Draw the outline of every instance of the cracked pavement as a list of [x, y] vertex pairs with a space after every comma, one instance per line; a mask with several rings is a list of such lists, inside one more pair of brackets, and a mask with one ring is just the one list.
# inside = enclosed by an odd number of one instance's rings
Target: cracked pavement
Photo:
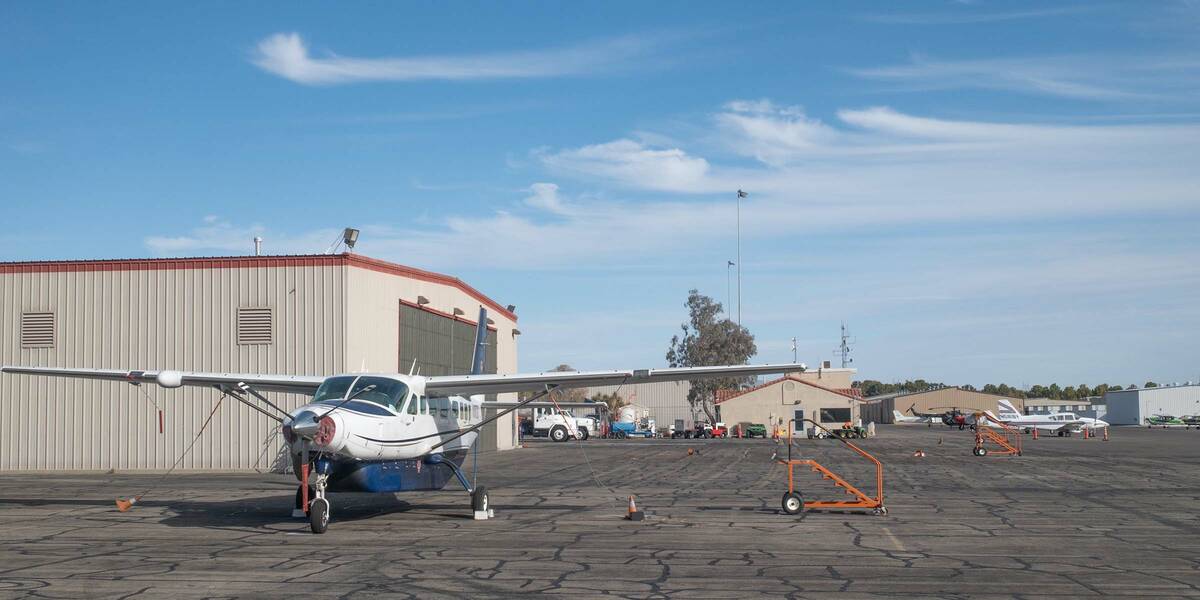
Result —
[[[461, 490], [394, 495], [331, 494], [333, 517], [327, 534], [311, 535], [306, 522], [289, 518], [296, 480], [284, 475], [197, 473], [172, 475], [127, 513], [117, 512], [113, 500], [156, 484], [160, 476], [141, 474], [16, 473], [0, 474], [0, 598], [34, 597], [75, 598], [346, 597], [503, 597], [532, 593], [629, 598], [690, 597], [874, 597], [1013, 598], [1111, 596], [1200, 597], [1200, 431], [1115, 428], [1110, 442], [1072, 438], [1026, 439], [1024, 457], [971, 456], [972, 432], [925, 426], [882, 426], [878, 437], [862, 444], [885, 463], [887, 516], [850, 512], [785, 515], [778, 511], [787, 471], [770, 459], [780, 447], [770, 440], [595, 440], [557, 444], [531, 440], [526, 449], [481, 455], [479, 483], [488, 486], [496, 519], [471, 521], [468, 496]], [[798, 440], [794, 456], [815, 459], [869, 493], [873, 476], [868, 464], [833, 441]], [[806, 500], [842, 498], [838, 490], [806, 470], [796, 470]], [[648, 516], [642, 523], [623, 520], [629, 493]]]

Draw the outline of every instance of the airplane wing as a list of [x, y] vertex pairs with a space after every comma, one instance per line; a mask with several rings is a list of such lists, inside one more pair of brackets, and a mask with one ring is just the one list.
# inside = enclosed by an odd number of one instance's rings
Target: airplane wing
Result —
[[[522, 408], [561, 408], [566, 409], [575, 408], [592, 409], [598, 407], [605, 411], [608, 411], [607, 404], [600, 402], [560, 402], [556, 403], [548, 401], [533, 401], [522, 405]], [[502, 410], [513, 406], [516, 402], [484, 401], [481, 407], [486, 410]]]
[[675, 368], [579, 372], [549, 372], [530, 374], [502, 374], [431, 376], [425, 378], [425, 393], [432, 396], [489, 394], [528, 391], [541, 391], [549, 387], [575, 388], [642, 383], [693, 380], [711, 378], [731, 378], [804, 371], [804, 364], [788, 364], [715, 366]]
[[44, 367], [3, 366], [0, 371], [7, 373], [115, 381], [139, 384], [144, 383], [153, 383], [169, 388], [184, 386], [195, 386], [208, 387], [244, 383], [258, 390], [312, 395], [325, 378], [317, 376], [303, 376], [259, 374], [212, 373], [163, 370], [164, 371], [130, 371], [110, 369], [76, 369]]

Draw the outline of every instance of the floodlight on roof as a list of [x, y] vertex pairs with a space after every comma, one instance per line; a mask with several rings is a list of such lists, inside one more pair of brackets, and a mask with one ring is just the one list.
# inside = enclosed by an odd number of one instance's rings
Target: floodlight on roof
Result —
[[343, 241], [349, 250], [353, 250], [359, 236], [360, 230], [348, 227], [344, 229], [343, 237]]

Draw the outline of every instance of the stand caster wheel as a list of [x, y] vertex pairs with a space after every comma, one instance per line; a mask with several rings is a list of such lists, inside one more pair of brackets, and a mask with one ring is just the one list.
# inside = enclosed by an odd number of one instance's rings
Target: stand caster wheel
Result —
[[803, 511], [804, 505], [801, 495], [797, 492], [789, 492], [784, 494], [781, 502], [783, 511], [787, 514], [792, 515], [798, 514]]
[[886, 516], [888, 513], [886, 507], [878, 507], [873, 510], [873, 514], [877, 516]]

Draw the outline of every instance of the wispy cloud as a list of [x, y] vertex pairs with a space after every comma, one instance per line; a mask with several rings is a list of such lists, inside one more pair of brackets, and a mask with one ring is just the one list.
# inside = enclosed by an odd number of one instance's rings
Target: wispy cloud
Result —
[[[509, 269], [552, 269], [580, 264], [635, 264], [650, 255], [663, 256], [686, 253], [696, 239], [717, 240], [731, 236], [729, 194], [741, 187], [751, 192], [742, 215], [746, 235], [762, 240], [802, 232], [855, 231], [877, 227], [1024, 220], [1095, 218], [1108, 215], [1195, 214], [1200, 207], [1200, 170], [1196, 170], [1200, 124], [1064, 125], [953, 120], [908, 114], [886, 107], [843, 109], [831, 123], [808, 116], [798, 107], [762, 101], [736, 101], [714, 114], [708, 125], [726, 145], [720, 150], [753, 159], [709, 161], [681, 147], [657, 147], [628, 139], [557, 150], [540, 150], [534, 156], [544, 167], [569, 181], [536, 182], [524, 190], [510, 190], [489, 214], [435, 216], [417, 228], [379, 226], [363, 230], [362, 251], [431, 268], [454, 269], [467, 265]], [[158, 254], [206, 251], [247, 252], [255, 235], [264, 235], [270, 251], [321, 251], [338, 232], [322, 230], [289, 235], [257, 227], [240, 228], [220, 221], [205, 223], [185, 235], [152, 237], [145, 243]], [[570, 189], [618, 187], [592, 196], [564, 193], [564, 184]], [[524, 252], [532, 242], [553, 252]]]
[[319, 253], [325, 250], [338, 233], [333, 229], [322, 229], [293, 233], [274, 231], [262, 225], [235, 226], [215, 215], [205, 215], [200, 224], [183, 235], [159, 235], [147, 237], [144, 241], [147, 248], [157, 256], [195, 255], [199, 253], [234, 255], [248, 255], [254, 252], [254, 237], [265, 237], [264, 250], [270, 254], [306, 254]]
[[645, 56], [653, 45], [644, 39], [633, 36], [571, 46], [528, 51], [452, 56], [420, 56], [365, 58], [346, 57], [331, 53], [323, 57], [313, 57], [300, 33], [276, 33], [259, 42], [251, 56], [251, 62], [266, 71], [298, 83], [309, 85], [326, 85], [378, 81], [393, 81], [400, 82], [430, 80], [456, 81], [537, 78], [588, 74], [630, 65], [633, 60]]
[[900, 84], [914, 90], [975, 88], [1012, 91], [1029, 94], [1095, 101], [1166, 99], [1177, 95], [1194, 97], [1200, 80], [1200, 65], [1195, 60], [1172, 57], [1145, 57], [1139, 60], [1098, 56], [1051, 56], [965, 60], [942, 60], [916, 55], [908, 63], [877, 67], [848, 69], [849, 73], [863, 78]]
[[978, 12], [964, 7], [958, 12], [928, 13], [887, 13], [862, 15], [861, 19], [865, 21], [888, 24], [917, 25], [947, 25], [997, 22], [1054, 17], [1078, 14], [1087, 11], [1095, 10], [1096, 6], [1081, 5], [1039, 9], [998, 12]]
[[705, 183], [710, 164], [704, 159], [692, 156], [678, 148], [655, 148], [631, 139], [619, 139], [614, 141], [552, 152], [538, 153], [542, 163], [556, 172], [598, 177], [638, 188], [663, 191], [705, 191]]

